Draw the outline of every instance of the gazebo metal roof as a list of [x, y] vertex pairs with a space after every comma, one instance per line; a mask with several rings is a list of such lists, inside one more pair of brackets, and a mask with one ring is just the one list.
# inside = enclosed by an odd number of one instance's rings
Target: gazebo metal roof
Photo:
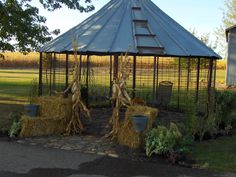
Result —
[[130, 48], [129, 53], [132, 55], [143, 55], [166, 56], [193, 57], [216, 58], [221, 58], [221, 57], [199, 40], [166, 14], [150, 0], [112, 0], [103, 7], [103, 8], [80, 24], [48, 43], [40, 49], [40, 52], [45, 52], [68, 53], [73, 52], [72, 43], [72, 36], [78, 36], [78, 52], [85, 54], [93, 54], [102, 55], [124, 53]]

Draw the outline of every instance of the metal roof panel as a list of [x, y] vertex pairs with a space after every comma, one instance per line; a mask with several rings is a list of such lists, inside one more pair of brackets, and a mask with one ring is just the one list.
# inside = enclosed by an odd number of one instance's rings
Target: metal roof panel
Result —
[[[41, 52], [72, 52], [72, 36], [78, 36], [78, 51], [85, 53], [87, 52], [92, 53], [125, 53], [130, 45], [130, 53], [139, 55], [140, 54], [144, 55], [146, 54], [188, 57], [192, 57], [196, 56], [201, 57], [206, 57], [221, 58], [221, 57], [195, 37], [160, 9], [150, 0], [112, 0], [105, 5], [102, 9], [81, 23], [47, 44], [40, 49]], [[146, 47], [149, 46], [154, 47], [151, 49]], [[141, 37], [137, 35], [144, 35]], [[160, 52], [162, 48], [163, 52]]]

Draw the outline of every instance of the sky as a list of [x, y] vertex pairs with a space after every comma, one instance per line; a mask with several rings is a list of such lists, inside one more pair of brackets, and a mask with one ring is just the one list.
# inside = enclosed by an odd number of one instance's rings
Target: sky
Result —
[[[224, 0], [153, 0], [154, 3], [161, 9], [181, 25], [188, 30], [193, 29], [197, 30], [197, 34], [210, 33], [212, 39], [214, 39], [214, 32], [216, 28], [220, 26], [222, 22], [223, 11], [224, 7]], [[95, 7], [95, 11], [88, 13], [81, 13], [77, 10], [71, 10], [65, 7], [62, 8], [53, 12], [49, 12], [43, 9], [41, 5], [36, 1], [34, 1], [35, 5], [40, 9], [39, 13], [47, 18], [46, 24], [52, 32], [55, 29], [61, 29], [61, 34], [82, 22], [84, 20], [97, 11], [110, 0], [94, 0], [93, 3]], [[80, 1], [83, 2], [83, 0]]]

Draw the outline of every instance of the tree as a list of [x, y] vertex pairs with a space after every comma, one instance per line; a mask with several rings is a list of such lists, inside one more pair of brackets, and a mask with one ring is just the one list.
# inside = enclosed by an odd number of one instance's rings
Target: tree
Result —
[[226, 10], [223, 14], [223, 26], [226, 28], [228, 28], [236, 24], [236, 0], [225, 0], [225, 4]]
[[236, 0], [224, 0], [225, 8], [223, 12], [223, 14], [222, 25], [218, 28], [216, 29], [215, 33], [217, 38], [219, 49], [221, 53], [221, 55], [225, 56], [227, 51], [226, 48], [227, 46], [226, 41], [226, 37], [225, 30], [230, 27], [236, 24]]
[[[31, 5], [31, 0], [0, 0], [0, 51], [14, 51], [16, 50], [24, 52], [28, 52], [33, 50], [37, 50], [43, 44], [51, 40], [53, 35], [56, 35], [60, 33], [60, 30], [57, 29], [51, 32], [45, 24], [46, 20], [47, 19], [39, 14], [39, 9]], [[80, 0], [56, 0], [58, 1], [52, 0], [39, 0], [43, 7], [49, 11], [53, 11], [60, 8], [64, 5], [71, 9], [76, 9], [81, 12], [88, 12], [94, 10], [94, 6], [91, 3], [92, 0], [84, 0], [84, 4], [81, 4]]]
[[214, 50], [218, 49], [217, 48], [217, 41], [212, 41], [210, 38], [210, 33], [205, 33], [199, 34], [195, 29], [191, 29], [189, 30], [191, 34], [192, 34], [201, 41], [207, 46]]

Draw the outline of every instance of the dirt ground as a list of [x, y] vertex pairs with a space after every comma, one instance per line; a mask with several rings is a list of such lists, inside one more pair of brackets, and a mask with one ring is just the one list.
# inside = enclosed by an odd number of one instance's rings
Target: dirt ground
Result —
[[[112, 109], [110, 108], [94, 108], [92, 109], [91, 110], [91, 115], [92, 119], [89, 121], [85, 118], [84, 117], [83, 122], [86, 128], [85, 134], [90, 134], [99, 136], [103, 136], [108, 133], [111, 129], [109, 125], [109, 121], [111, 117], [112, 113]], [[164, 110], [159, 110], [159, 112], [157, 118], [156, 125], [164, 125], [168, 126], [170, 122], [178, 123], [183, 121], [184, 119], [184, 114], [179, 112]], [[121, 120], [124, 119], [125, 115], [125, 110], [121, 110], [120, 114], [121, 116]]]

